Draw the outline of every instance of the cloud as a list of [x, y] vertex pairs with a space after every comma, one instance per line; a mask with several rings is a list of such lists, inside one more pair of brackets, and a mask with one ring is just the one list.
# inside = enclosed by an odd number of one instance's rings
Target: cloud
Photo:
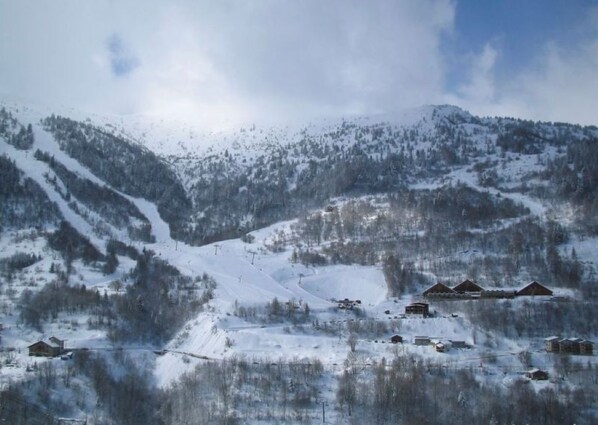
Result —
[[440, 100], [444, 80], [444, 67], [440, 46], [442, 35], [453, 30], [454, 4], [449, 0], [396, 1], [384, 0], [372, 3], [355, 0], [284, 2], [269, 0], [250, 2], [232, 0], [153, 2], [140, 1], [58, 2], [35, 2], [36, 6], [0, 0], [0, 39], [16, 41], [14, 45], [0, 42], [0, 55], [6, 59], [0, 68], [0, 91], [50, 99], [80, 107], [116, 113], [151, 112], [158, 115], [172, 115], [209, 123], [250, 120], [282, 120], [291, 118], [378, 112]]
[[468, 80], [452, 93], [447, 93], [445, 100], [449, 103], [458, 104], [474, 113], [484, 115], [509, 116], [535, 120], [570, 122], [586, 125], [598, 125], [598, 37], [598, 6], [589, 11], [587, 20], [581, 25], [580, 35], [573, 44], [549, 40], [530, 58], [527, 66], [517, 73], [508, 74], [500, 78], [495, 75], [495, 68], [501, 57], [500, 50], [491, 43], [486, 44], [481, 52], [474, 56], [468, 65]]
[[107, 47], [110, 58], [110, 63], [113, 74], [117, 77], [122, 77], [128, 75], [139, 66], [139, 61], [129, 50], [124, 43], [121, 37], [117, 34], [112, 34], [107, 41]]
[[[459, 29], [455, 27], [455, 0], [421, 0], [417, 1], [307, 0], [300, 1], [178, 0], [163, 2], [101, 0], [96, 2], [0, 0], [0, 94], [24, 97], [40, 103], [61, 103], [86, 110], [109, 114], [149, 114], [159, 117], [189, 120], [213, 128], [251, 121], [261, 122], [395, 111], [424, 104], [452, 102], [478, 113], [516, 115], [533, 118], [592, 122], [591, 111], [596, 105], [596, 33], [598, 14], [589, 15], [585, 40], [574, 50], [555, 42], [533, 55], [527, 68], [515, 75], [497, 77], [495, 68], [503, 59], [500, 48], [490, 39], [480, 52], [467, 51], [464, 57], [448, 57], [445, 48]], [[454, 66], [466, 80], [456, 87], [448, 87], [447, 76]]]
[[489, 43], [484, 46], [483, 51], [471, 61], [471, 66], [469, 79], [466, 84], [460, 86], [457, 90], [458, 95], [470, 102], [482, 105], [492, 103], [496, 95], [496, 90], [494, 78], [494, 69], [498, 56], [498, 50]]
[[537, 119], [573, 122], [584, 124], [598, 125], [597, 105], [598, 107], [598, 38], [585, 44], [574, 50], [569, 50], [553, 45], [547, 45], [546, 49], [538, 58], [536, 64], [521, 74], [508, 89], [508, 93], [504, 100], [505, 105], [518, 103], [524, 105], [519, 108], [522, 115]]

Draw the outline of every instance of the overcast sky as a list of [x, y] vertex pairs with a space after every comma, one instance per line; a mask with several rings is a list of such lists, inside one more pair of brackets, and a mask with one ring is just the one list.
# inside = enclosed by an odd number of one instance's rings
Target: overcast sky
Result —
[[452, 103], [481, 115], [501, 115], [598, 125], [598, 0], [392, 0], [208, 0], [181, 1], [121, 0], [0, 0], [0, 97], [44, 104], [59, 104], [104, 114], [145, 114], [190, 120], [212, 128], [231, 123], [278, 121], [357, 114], [389, 113], [426, 104]]

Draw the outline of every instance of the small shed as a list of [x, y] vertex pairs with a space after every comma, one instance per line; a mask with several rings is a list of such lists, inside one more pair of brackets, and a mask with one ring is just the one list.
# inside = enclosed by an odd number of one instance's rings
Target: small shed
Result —
[[529, 284], [517, 292], [517, 296], [552, 296], [553, 292], [546, 287], [535, 281], [534, 281]]
[[526, 372], [526, 377], [532, 380], [547, 380], [548, 378], [548, 372], [535, 368]]
[[544, 343], [545, 341], [545, 350], [548, 352], [558, 352], [560, 351], [559, 347], [559, 343], [562, 339], [556, 336], [550, 336], [552, 337], [545, 338]]
[[403, 338], [399, 335], [393, 335], [390, 339], [391, 343], [395, 344], [399, 343], [403, 343]]
[[466, 280], [461, 283], [453, 288], [453, 292], [454, 291], [458, 293], [480, 293], [485, 289], [470, 280]]

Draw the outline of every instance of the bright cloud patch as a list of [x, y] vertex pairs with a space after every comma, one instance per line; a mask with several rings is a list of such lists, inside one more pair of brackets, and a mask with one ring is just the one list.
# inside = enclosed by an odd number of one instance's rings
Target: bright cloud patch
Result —
[[[102, 2], [34, 2], [0, 1], [0, 96], [28, 99], [33, 102], [64, 104], [89, 111], [111, 114], [148, 114], [154, 117], [182, 119], [212, 129], [242, 125], [249, 122], [281, 122], [362, 114], [390, 113], [427, 104], [454, 103], [475, 113], [597, 124], [593, 112], [598, 109], [597, 80], [598, 11], [580, 0], [567, 2], [571, 15], [557, 31], [549, 32], [534, 21], [511, 19], [519, 11], [486, 6], [501, 16], [492, 16], [480, 3], [461, 0], [378, 1], [346, 0], [275, 1], [197, 0]], [[562, 2], [547, 0], [542, 3], [543, 16], [551, 16]], [[473, 9], [467, 16], [468, 22], [481, 22], [467, 30], [457, 13]], [[535, 35], [533, 48], [519, 49], [530, 35]], [[538, 25], [535, 31], [522, 31], [523, 25]], [[543, 20], [558, 26], [559, 20]], [[509, 61], [518, 56], [517, 67]], [[450, 49], [461, 40], [460, 49]]]

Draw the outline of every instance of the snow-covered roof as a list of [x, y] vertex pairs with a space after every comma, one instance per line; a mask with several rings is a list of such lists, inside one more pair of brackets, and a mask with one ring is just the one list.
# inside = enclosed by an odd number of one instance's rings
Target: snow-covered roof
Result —
[[560, 340], [561, 338], [557, 336], [551, 336], [544, 339], [546, 341], [553, 341]]

